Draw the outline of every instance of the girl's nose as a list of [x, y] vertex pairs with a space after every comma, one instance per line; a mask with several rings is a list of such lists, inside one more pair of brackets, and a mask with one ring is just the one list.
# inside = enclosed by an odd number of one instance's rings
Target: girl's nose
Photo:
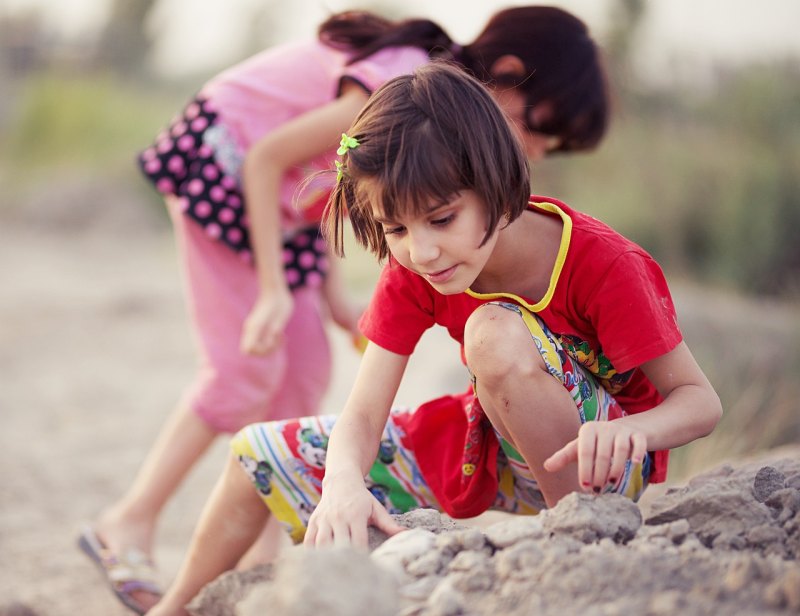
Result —
[[423, 265], [434, 262], [438, 257], [440, 253], [438, 246], [433, 237], [426, 233], [412, 234], [408, 233], [408, 248], [410, 261], [417, 265]]

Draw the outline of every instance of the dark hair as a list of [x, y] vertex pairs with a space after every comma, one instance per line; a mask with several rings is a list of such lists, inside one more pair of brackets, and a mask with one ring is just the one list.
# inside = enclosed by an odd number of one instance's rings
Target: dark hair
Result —
[[[502, 10], [492, 16], [482, 32], [473, 42], [462, 47], [456, 44], [438, 24], [428, 19], [411, 19], [394, 22], [365, 11], [351, 11], [333, 15], [319, 27], [318, 33], [320, 41], [334, 48], [352, 50], [351, 63], [367, 57], [386, 47], [397, 46], [414, 46], [425, 50], [430, 56], [451, 59], [463, 66], [481, 81], [494, 87], [515, 87], [525, 93], [530, 108], [545, 103], [551, 112], [546, 120], [530, 129], [562, 138], [554, 151], [578, 151], [592, 149], [599, 143], [606, 132], [609, 120], [609, 108], [606, 76], [598, 50], [585, 25], [580, 19], [559, 8], [544, 6], [526, 6]], [[505, 55], [516, 55], [525, 65], [525, 75], [491, 75], [491, 69], [495, 62]]]
[[483, 84], [450, 63], [435, 61], [418, 69], [415, 73], [394, 78], [377, 90], [357, 117], [349, 133], [360, 144], [343, 155], [341, 178], [331, 195], [322, 224], [326, 237], [338, 255], [343, 255], [343, 225], [345, 216], [349, 216], [356, 241], [383, 260], [389, 253], [382, 226], [374, 220], [372, 206], [363, 188], [363, 181], [375, 182], [379, 189], [369, 193], [381, 201], [375, 205], [390, 219], [411, 212], [427, 211], [432, 202], [448, 202], [460, 191], [473, 190], [486, 206], [487, 228], [484, 242], [490, 237], [501, 220], [513, 221], [526, 209], [530, 194], [529, 171], [527, 159], [505, 116]]
[[[557, 151], [571, 151], [591, 149], [599, 143], [606, 131], [609, 119], [609, 108], [606, 76], [598, 50], [585, 25], [580, 19], [559, 8], [544, 6], [527, 6], [507, 9], [494, 14], [483, 30], [471, 44], [465, 45], [455, 58], [484, 83], [505, 87], [515, 87], [524, 92], [531, 107], [548, 102], [553, 115], [537, 128], [541, 132], [562, 137]], [[498, 79], [489, 72], [499, 58], [510, 54], [518, 57], [525, 66], [525, 75], [505, 75]]]
[[366, 11], [348, 11], [331, 16], [318, 27], [318, 36], [320, 41], [333, 48], [355, 51], [347, 63], [353, 63], [369, 56], [386, 47], [410, 46], [422, 48], [432, 57], [452, 57], [453, 40], [439, 25], [429, 19], [411, 19], [394, 22]]

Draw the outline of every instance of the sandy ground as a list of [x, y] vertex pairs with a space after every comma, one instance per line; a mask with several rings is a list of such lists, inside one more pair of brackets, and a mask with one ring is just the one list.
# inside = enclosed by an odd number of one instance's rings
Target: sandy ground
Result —
[[[128, 485], [164, 419], [194, 371], [193, 341], [184, 314], [181, 285], [170, 231], [156, 213], [147, 214], [143, 203], [118, 204], [115, 213], [88, 223], [85, 211], [64, 212], [34, 203], [24, 216], [2, 215], [0, 223], [0, 369], [0, 471], [0, 615], [13, 603], [27, 605], [39, 616], [109, 616], [127, 614], [101, 582], [100, 574], [75, 545], [79, 529]], [[222, 466], [227, 446], [222, 438], [165, 510], [155, 555], [167, 580], [175, 573], [203, 502]], [[443, 333], [425, 339], [422, 356], [414, 360], [398, 400], [413, 404], [447, 391], [458, 391], [467, 381], [458, 363], [454, 344]], [[334, 383], [323, 409], [335, 413], [344, 401], [358, 356], [343, 335], [331, 331], [335, 356]], [[436, 349], [453, 347], [444, 362]], [[104, 195], [89, 195], [99, 202]]]

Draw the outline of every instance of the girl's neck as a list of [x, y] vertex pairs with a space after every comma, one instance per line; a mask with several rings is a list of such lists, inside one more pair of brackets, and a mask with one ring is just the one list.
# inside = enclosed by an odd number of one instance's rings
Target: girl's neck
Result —
[[535, 302], [541, 300], [547, 292], [561, 242], [563, 224], [560, 218], [534, 210], [528, 210], [507, 226], [499, 230], [497, 243], [486, 265], [471, 287], [473, 291], [481, 293], [511, 293]]

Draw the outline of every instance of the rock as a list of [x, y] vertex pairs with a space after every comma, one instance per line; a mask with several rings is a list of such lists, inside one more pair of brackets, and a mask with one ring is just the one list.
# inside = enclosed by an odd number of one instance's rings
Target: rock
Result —
[[464, 602], [463, 593], [454, 587], [452, 579], [441, 581], [431, 594], [427, 601], [428, 613], [431, 616], [453, 616], [463, 614], [464, 610]]
[[766, 505], [776, 512], [776, 521], [782, 524], [793, 518], [800, 510], [800, 490], [792, 488], [774, 490], [765, 500]]
[[[463, 525], [456, 522], [448, 516], [432, 509], [418, 509], [402, 514], [396, 514], [392, 516], [397, 523], [408, 528], [417, 528], [427, 530], [435, 534], [468, 528]], [[368, 529], [368, 544], [370, 552], [374, 550], [389, 538], [386, 533], [375, 527], [370, 526]]]
[[663, 538], [676, 545], [681, 545], [691, 532], [691, 528], [687, 519], [680, 519], [672, 522], [651, 526], [642, 526], [639, 530], [634, 541], [652, 541], [658, 538]]
[[606, 537], [623, 544], [634, 536], [642, 523], [641, 513], [636, 504], [626, 497], [615, 494], [607, 494], [599, 496], [579, 493], [573, 493], [561, 499], [555, 507], [540, 514], [544, 531], [554, 535], [567, 535], [586, 543], [596, 541]]
[[770, 466], [765, 466], [758, 471], [755, 477], [753, 487], [753, 492], [755, 499], [759, 502], [765, 502], [773, 492], [784, 488], [786, 479], [783, 473]]
[[374, 616], [394, 616], [399, 608], [398, 588], [393, 577], [375, 564], [366, 553], [350, 548], [330, 548], [313, 550], [288, 550], [275, 567], [274, 579], [271, 583], [258, 587], [237, 607], [236, 616], [263, 616], [266, 612], [285, 616], [351, 616], [355, 614], [368, 614]]
[[544, 556], [543, 550], [536, 541], [529, 539], [525, 539], [515, 543], [508, 548], [498, 552], [494, 559], [496, 573], [499, 578], [504, 579], [519, 577], [526, 578], [526, 572], [533, 568], [543, 560]]
[[36, 612], [22, 603], [14, 602], [12, 603], [0, 606], [0, 616], [37, 616]]
[[441, 534], [436, 539], [436, 547], [453, 555], [463, 550], [480, 550], [488, 547], [486, 537], [480, 530], [473, 528], [467, 528], [447, 533]]
[[272, 579], [273, 571], [273, 565], [267, 564], [245, 571], [231, 571], [220, 576], [213, 583], [206, 585], [196, 597], [188, 604], [187, 609], [193, 616], [236, 616], [236, 604], [262, 583]]
[[435, 540], [434, 532], [420, 528], [416, 528], [398, 534], [390, 538], [373, 551], [371, 555], [373, 561], [384, 565], [393, 569], [398, 564], [404, 567], [433, 548]]
[[500, 549], [507, 548], [524, 539], [531, 538], [539, 538], [545, 535], [541, 517], [539, 516], [522, 516], [493, 524], [486, 529], [485, 533], [488, 540], [493, 546]]
[[732, 592], [737, 592], [747, 587], [753, 581], [757, 574], [757, 571], [751, 558], [746, 555], [742, 555], [731, 562], [725, 575], [722, 582], [723, 586], [728, 590]]
[[687, 520], [691, 529], [705, 545], [710, 546], [719, 538], [718, 547], [722, 547], [737, 537], [743, 537], [749, 528], [771, 522], [772, 518], [768, 507], [756, 501], [752, 495], [741, 490], [734, 489], [724, 485], [706, 485], [700, 490], [668, 494], [652, 504], [652, 514], [644, 523], [648, 525], [663, 524], [683, 519]]
[[718, 468], [653, 500], [645, 523], [638, 506], [622, 496], [573, 494], [539, 516], [512, 518], [485, 528], [465, 527], [431, 510], [408, 513], [401, 523], [415, 527], [386, 540], [368, 557], [361, 553], [334, 555], [325, 551], [294, 549], [300, 556], [276, 563], [274, 571], [265, 570], [255, 589], [231, 612], [233, 597], [247, 590], [248, 585], [221, 578], [215, 584], [227, 584], [228, 606], [219, 598], [207, 615], [261, 616], [268, 604], [270, 612], [290, 616], [354, 614], [392, 614], [396, 616], [445, 616], [458, 615], [551, 616], [578, 613], [590, 616], [641, 614], [696, 616], [707, 614], [787, 614], [800, 612], [800, 494], [793, 479], [800, 475], [800, 459], [781, 459], [763, 463]]
[[434, 576], [439, 575], [450, 562], [452, 557], [449, 553], [440, 550], [432, 549], [417, 558], [406, 566], [406, 572], [414, 577]]

